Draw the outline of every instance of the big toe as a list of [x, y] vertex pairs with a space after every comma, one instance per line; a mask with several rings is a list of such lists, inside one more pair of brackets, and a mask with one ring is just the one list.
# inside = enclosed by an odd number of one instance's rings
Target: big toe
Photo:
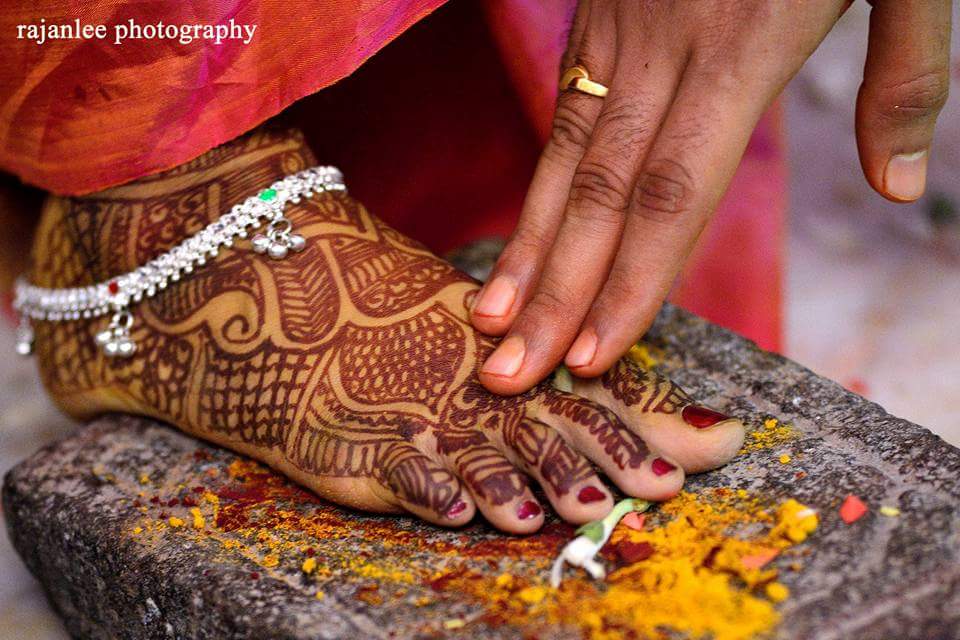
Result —
[[701, 472], [721, 466], [736, 456], [744, 441], [746, 430], [744, 425], [739, 419], [691, 402], [689, 398], [675, 383], [660, 375], [642, 368], [628, 361], [622, 360], [601, 378], [589, 379], [573, 378], [573, 391], [611, 409], [655, 451], [681, 466], [686, 473]]

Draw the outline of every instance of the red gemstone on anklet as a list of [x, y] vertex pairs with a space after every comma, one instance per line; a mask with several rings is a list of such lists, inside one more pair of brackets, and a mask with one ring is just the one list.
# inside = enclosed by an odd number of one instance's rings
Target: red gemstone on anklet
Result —
[[540, 505], [533, 501], [527, 501], [522, 503], [518, 509], [517, 513], [518, 519], [525, 520], [533, 518], [539, 515], [542, 511]]
[[454, 519], [455, 518], [466, 510], [468, 505], [465, 501], [459, 500], [447, 510], [446, 517], [450, 519]]
[[582, 503], [590, 503], [605, 500], [607, 495], [594, 486], [587, 486], [582, 488], [577, 495], [578, 500]]
[[116, 295], [119, 291], [119, 284], [115, 281], [111, 281], [108, 285], [108, 290], [111, 295]]
[[701, 406], [693, 405], [687, 405], [682, 411], [682, 416], [685, 422], [697, 428], [705, 428], [710, 427], [720, 422], [731, 419], [729, 417], [719, 412]]
[[652, 463], [651, 467], [653, 471], [658, 477], [675, 470], [676, 466], [660, 458], [656, 458]]

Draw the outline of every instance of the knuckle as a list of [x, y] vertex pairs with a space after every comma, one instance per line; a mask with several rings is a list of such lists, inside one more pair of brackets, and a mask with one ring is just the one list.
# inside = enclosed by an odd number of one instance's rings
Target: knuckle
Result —
[[604, 287], [603, 293], [596, 305], [596, 313], [603, 315], [615, 316], [615, 310], [621, 307], [625, 302], [640, 299], [637, 287], [633, 282], [637, 279], [631, 276], [627, 268], [618, 262], [611, 269]]
[[684, 165], [677, 161], [669, 159], [652, 161], [643, 171], [637, 181], [633, 195], [634, 207], [632, 211], [643, 218], [658, 222], [669, 222], [690, 211], [690, 204], [694, 191], [694, 182], [692, 174]]
[[566, 157], [578, 157], [586, 147], [590, 137], [591, 129], [589, 122], [573, 105], [568, 95], [562, 95], [557, 105], [552, 124], [548, 148]]
[[649, 119], [654, 106], [641, 88], [631, 90], [629, 97], [618, 94], [610, 96], [607, 100], [602, 111], [597, 120], [596, 130], [603, 133], [603, 138], [621, 151], [630, 151], [643, 144], [650, 137], [651, 129]]
[[496, 263], [498, 268], [521, 266], [529, 263], [532, 258], [537, 255], [542, 245], [541, 241], [537, 238], [528, 234], [516, 234], [510, 240], [504, 249]]
[[602, 294], [591, 311], [591, 316], [601, 323], [628, 323], [631, 330], [642, 332], [650, 327], [658, 311], [662, 301], [651, 302], [649, 289], [649, 281], [642, 279], [633, 264], [618, 262], [611, 269]]
[[552, 235], [547, 229], [538, 223], [524, 222], [523, 220], [511, 236], [496, 261], [495, 271], [507, 270], [516, 273], [520, 273], [526, 270], [530, 265], [538, 262], [540, 257], [549, 246]]
[[936, 115], [946, 104], [949, 92], [949, 77], [946, 71], [937, 69], [922, 72], [904, 81], [878, 88], [877, 99], [880, 115], [885, 119], [896, 122], [906, 122]]
[[530, 315], [534, 318], [554, 318], [561, 317], [561, 314], [567, 315], [572, 305], [569, 295], [565, 295], [564, 288], [550, 285], [550, 283], [543, 283], [547, 286], [543, 287], [533, 296], [528, 304]]
[[604, 291], [591, 310], [591, 315], [598, 324], [614, 326], [628, 324], [631, 330], [639, 330], [641, 325], [649, 316], [647, 299], [649, 295], [644, 288], [645, 283], [629, 265], [617, 265], [612, 269], [604, 286]]
[[528, 264], [531, 259], [542, 251], [548, 240], [546, 234], [529, 228], [525, 229], [518, 229], [511, 237], [497, 262], [498, 265], [515, 264], [521, 265]]
[[[585, 217], [591, 222], [605, 222], [616, 221], [625, 210], [629, 200], [629, 183], [606, 162], [589, 160], [580, 163], [571, 182], [570, 201], [573, 206], [568, 215]], [[583, 205], [597, 205], [592, 207]]]

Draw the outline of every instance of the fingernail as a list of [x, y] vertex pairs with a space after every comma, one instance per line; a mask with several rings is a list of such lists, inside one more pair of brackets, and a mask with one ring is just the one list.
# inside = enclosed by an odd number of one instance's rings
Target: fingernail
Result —
[[540, 505], [534, 501], [528, 500], [521, 504], [517, 511], [518, 519], [525, 520], [533, 518], [539, 515], [542, 511]]
[[889, 161], [886, 167], [884, 177], [884, 188], [887, 194], [900, 200], [911, 201], [918, 199], [924, 193], [928, 158], [927, 149], [915, 153], [894, 155]]
[[676, 466], [660, 458], [656, 458], [652, 463], [651, 468], [658, 477], [676, 470]]
[[705, 428], [710, 427], [720, 422], [731, 419], [730, 417], [721, 413], [705, 407], [696, 405], [687, 405], [682, 411], [682, 416], [684, 420], [688, 424], [697, 428]]
[[500, 317], [507, 315], [513, 305], [517, 292], [517, 288], [512, 278], [502, 275], [497, 277], [484, 287], [472, 311], [479, 316]]
[[579, 491], [577, 495], [578, 500], [582, 503], [590, 503], [606, 500], [606, 494], [594, 486], [586, 486]]
[[448, 509], [446, 513], [446, 517], [450, 519], [454, 519], [466, 510], [468, 505], [464, 500], [459, 500], [455, 503]]
[[597, 337], [596, 333], [592, 328], [588, 328], [579, 335], [570, 348], [566, 356], [565, 361], [567, 366], [573, 368], [582, 367], [588, 365], [593, 361], [597, 348]]
[[513, 377], [520, 370], [525, 354], [525, 345], [524, 340], [520, 335], [507, 337], [487, 359], [484, 363], [481, 372], [502, 377]]

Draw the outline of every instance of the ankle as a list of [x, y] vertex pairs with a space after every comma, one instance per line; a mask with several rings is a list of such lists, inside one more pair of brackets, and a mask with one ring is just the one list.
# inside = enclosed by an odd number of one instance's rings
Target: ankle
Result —
[[104, 280], [133, 269], [170, 248], [216, 219], [230, 207], [281, 177], [316, 163], [298, 131], [261, 128], [214, 149], [195, 159], [168, 171], [82, 197], [49, 197], [44, 207], [34, 242], [32, 282], [47, 287], [81, 286]]

